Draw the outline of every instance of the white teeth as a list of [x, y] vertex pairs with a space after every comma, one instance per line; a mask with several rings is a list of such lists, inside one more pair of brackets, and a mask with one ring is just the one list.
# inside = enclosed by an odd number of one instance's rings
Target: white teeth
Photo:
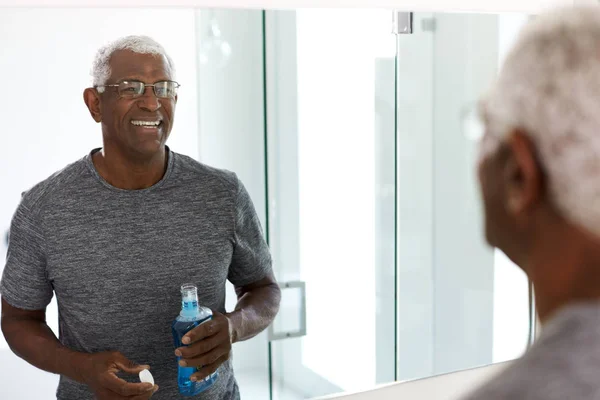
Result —
[[139, 126], [157, 126], [159, 125], [161, 121], [143, 121], [133, 120], [130, 122], [134, 125]]

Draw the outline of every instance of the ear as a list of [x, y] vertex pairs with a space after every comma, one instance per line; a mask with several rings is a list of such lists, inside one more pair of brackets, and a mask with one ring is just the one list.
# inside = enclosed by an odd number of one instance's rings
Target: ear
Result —
[[93, 88], [85, 88], [83, 95], [84, 101], [93, 119], [98, 123], [102, 121], [102, 116], [100, 106], [101, 101], [99, 93]]
[[504, 166], [503, 176], [506, 190], [506, 208], [509, 213], [516, 216], [521, 215], [530, 211], [543, 200], [543, 171], [537, 157], [535, 147], [533, 143], [523, 130], [516, 129], [508, 137], [506, 141], [506, 156]]

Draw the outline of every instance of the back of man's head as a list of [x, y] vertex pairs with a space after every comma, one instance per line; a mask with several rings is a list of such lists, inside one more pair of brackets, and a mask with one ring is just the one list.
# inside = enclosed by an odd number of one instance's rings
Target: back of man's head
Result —
[[548, 199], [564, 218], [600, 237], [600, 7], [574, 7], [557, 10], [537, 17], [525, 27], [512, 51], [508, 55], [495, 85], [482, 102], [482, 113], [486, 121], [488, 135], [501, 140], [516, 129], [524, 131], [533, 143], [545, 176]]

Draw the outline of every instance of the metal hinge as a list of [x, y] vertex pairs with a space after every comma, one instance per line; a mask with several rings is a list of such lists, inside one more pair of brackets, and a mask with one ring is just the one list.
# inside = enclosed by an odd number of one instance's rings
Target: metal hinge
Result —
[[397, 35], [404, 34], [413, 34], [413, 12], [401, 12], [393, 11], [393, 33]]

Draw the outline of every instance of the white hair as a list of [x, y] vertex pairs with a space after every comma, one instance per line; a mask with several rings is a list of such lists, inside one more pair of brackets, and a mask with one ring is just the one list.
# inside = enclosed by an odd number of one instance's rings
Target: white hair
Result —
[[110, 63], [110, 59], [115, 52], [121, 50], [129, 50], [141, 54], [152, 54], [166, 57], [168, 62], [171, 74], [174, 80], [175, 74], [175, 69], [173, 61], [162, 46], [153, 39], [147, 36], [142, 36], [130, 35], [118, 39], [100, 48], [97, 52], [94, 60], [91, 74], [93, 78], [93, 86], [105, 85], [111, 74]]
[[496, 83], [481, 104], [481, 112], [487, 126], [487, 135], [501, 141], [514, 129], [519, 128], [526, 132], [534, 144], [541, 164], [546, 174], [550, 200], [564, 217], [600, 237], [600, 6], [563, 8], [538, 16], [523, 29], [516, 44], [508, 55], [500, 72]]

